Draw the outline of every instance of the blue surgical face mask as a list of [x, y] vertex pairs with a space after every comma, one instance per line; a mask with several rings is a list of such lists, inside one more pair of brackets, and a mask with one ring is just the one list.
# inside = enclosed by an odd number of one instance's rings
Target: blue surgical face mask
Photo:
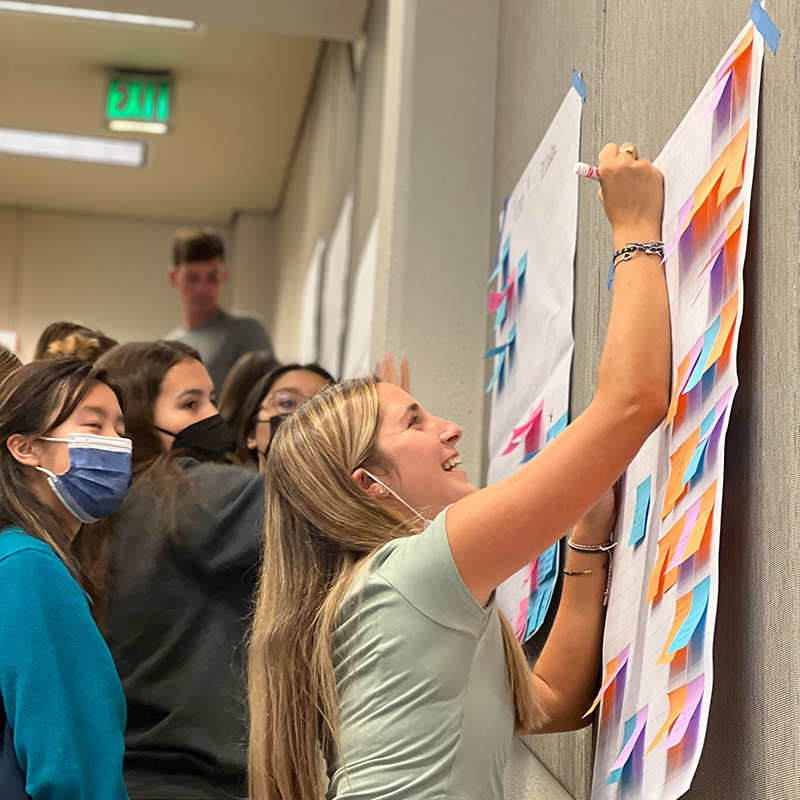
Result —
[[403, 505], [407, 508], [427, 526], [431, 521], [425, 517], [404, 500], [393, 490], [387, 485], [368, 471], [366, 469], [365, 472], [372, 480], [380, 485], [385, 491], [389, 493]]
[[48, 475], [48, 483], [61, 503], [82, 523], [91, 523], [108, 516], [120, 508], [128, 492], [131, 482], [131, 463], [132, 443], [131, 439], [87, 434], [70, 433], [67, 438], [42, 437], [45, 441], [64, 442], [68, 444], [70, 467], [64, 474], [57, 475], [42, 467], [35, 467]]

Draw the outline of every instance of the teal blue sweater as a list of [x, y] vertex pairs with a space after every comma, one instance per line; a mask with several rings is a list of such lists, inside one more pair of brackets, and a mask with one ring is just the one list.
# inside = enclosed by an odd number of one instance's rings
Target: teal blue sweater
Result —
[[8, 528], [0, 532], [0, 798], [14, 800], [30, 797], [34, 800], [127, 800], [122, 771], [126, 709], [121, 686], [112, 658], [92, 618], [87, 598], [62, 562], [48, 545], [26, 534], [21, 528]]

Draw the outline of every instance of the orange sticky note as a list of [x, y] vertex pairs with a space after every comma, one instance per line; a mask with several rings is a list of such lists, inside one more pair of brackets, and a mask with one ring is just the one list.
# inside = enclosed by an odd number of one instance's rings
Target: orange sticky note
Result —
[[673, 510], [675, 505], [684, 493], [686, 484], [682, 481], [700, 438], [700, 429], [698, 426], [670, 457], [670, 471], [661, 516], [662, 520]]
[[[677, 583], [679, 567], [677, 567], [666, 573], [664, 575], [662, 587], [662, 592], [665, 593]], [[675, 553], [675, 549], [676, 545], [672, 545], [669, 549], [667, 561], [666, 564], [670, 563]]]
[[692, 354], [688, 353], [678, 366], [674, 391], [667, 415], [665, 425], [666, 428], [675, 417], [678, 407], [678, 402], [687, 377], [690, 365]]
[[744, 204], [741, 204], [729, 222], [726, 229], [726, 243], [732, 238], [735, 233], [739, 231], [743, 223]]
[[672, 642], [688, 617], [692, 604], [692, 593], [691, 591], [677, 599], [674, 621], [666, 640], [660, 657], [656, 663], [656, 666], [671, 662], [676, 654], [667, 652]]
[[729, 71], [734, 70], [742, 64], [750, 54], [750, 52], [753, 42], [753, 32], [754, 26], [751, 25], [740, 43], [737, 47], [731, 59], [722, 72], [717, 77], [717, 81], [721, 80]]
[[703, 369], [706, 370], [719, 359], [728, 340], [732, 332], [736, 319], [738, 311], [738, 290], [730, 299], [723, 308], [721, 312], [720, 327], [717, 337], [709, 353], [709, 355]]
[[651, 753], [667, 733], [685, 706], [687, 690], [686, 683], [671, 692], [668, 693], [669, 703], [669, 712], [666, 720], [655, 736], [649, 747], [645, 753], [645, 757]]
[[692, 555], [697, 552], [700, 548], [707, 530], [712, 522], [712, 512], [715, 504], [717, 485], [715, 480], [711, 485], [702, 495], [700, 511], [687, 543], [683, 559], [687, 559]]
[[[647, 596], [647, 604], [669, 587], [664, 588], [664, 568], [670, 562], [666, 559], [671, 557], [683, 531], [685, 520], [683, 516], [658, 542], [658, 554], [649, 580]], [[677, 569], [671, 571], [677, 576]]]
[[742, 186], [743, 180], [744, 165], [749, 135], [749, 118], [720, 156], [719, 161], [725, 160], [725, 166], [722, 178], [717, 193], [716, 206], [721, 205], [727, 197]]

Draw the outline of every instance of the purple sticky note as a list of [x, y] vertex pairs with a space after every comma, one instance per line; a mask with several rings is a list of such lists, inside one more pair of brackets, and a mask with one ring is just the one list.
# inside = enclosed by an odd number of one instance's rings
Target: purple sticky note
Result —
[[705, 682], [705, 676], [702, 674], [686, 685], [686, 701], [683, 709], [673, 724], [669, 735], [666, 744], [667, 749], [674, 747], [682, 741], [690, 723], [703, 698]]
[[723, 78], [716, 83], [709, 105], [704, 114], [703, 119], [707, 118], [718, 106], [723, 95], [731, 80], [732, 71], [729, 71]]
[[678, 215], [677, 226], [666, 250], [664, 260], [670, 257], [677, 247], [683, 232], [684, 226], [692, 210], [694, 202], [694, 194], [692, 194], [679, 211]]

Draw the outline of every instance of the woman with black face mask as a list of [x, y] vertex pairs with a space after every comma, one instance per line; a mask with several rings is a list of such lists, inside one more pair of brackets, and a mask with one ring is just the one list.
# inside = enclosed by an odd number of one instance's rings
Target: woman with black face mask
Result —
[[237, 463], [263, 473], [266, 469], [266, 461], [270, 444], [282, 422], [315, 394], [335, 382], [334, 377], [318, 364], [290, 364], [276, 368], [255, 383], [246, 398], [238, 415], [238, 423], [234, 429], [235, 445], [234, 453]]
[[164, 341], [121, 345], [103, 356], [101, 365], [130, 398], [125, 413], [126, 431], [133, 441], [133, 485], [124, 505], [111, 521], [113, 548], [106, 640], [113, 656], [129, 703], [126, 732], [125, 779], [131, 799], [226, 798], [244, 796], [247, 756], [242, 653], [263, 538], [264, 484], [262, 476], [222, 462], [233, 445], [232, 434], [216, 408], [213, 384], [196, 351], [180, 343]]

